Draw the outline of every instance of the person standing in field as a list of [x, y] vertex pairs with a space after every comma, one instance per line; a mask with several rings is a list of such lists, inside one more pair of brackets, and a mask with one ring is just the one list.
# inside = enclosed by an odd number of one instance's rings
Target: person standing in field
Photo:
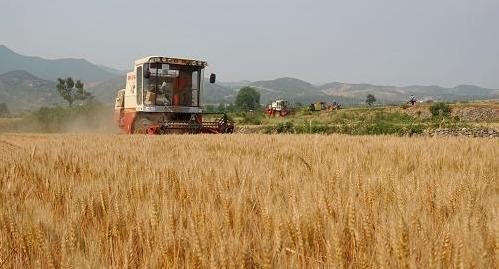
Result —
[[413, 106], [415, 105], [416, 101], [417, 101], [415, 96], [413, 95], [411, 95], [408, 102], [409, 103]]

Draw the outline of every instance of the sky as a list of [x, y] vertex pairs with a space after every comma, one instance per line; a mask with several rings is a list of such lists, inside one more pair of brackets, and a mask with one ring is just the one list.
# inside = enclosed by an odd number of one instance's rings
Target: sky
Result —
[[473, 84], [484, 87], [499, 89], [499, 0], [317, 0], [313, 1], [283, 0], [256, 0], [248, 1], [226, 0], [195, 1], [191, 0], [166, 1], [152, 0], [145, 1], [110, 0], [0, 0], [0, 43], [23, 55], [41, 56], [47, 58], [84, 58], [92, 62], [123, 70], [131, 70], [134, 59], [149, 55], [181, 56], [201, 59], [209, 61], [208, 72], [215, 72], [222, 81], [264, 80], [282, 77], [294, 77], [318, 84], [332, 81], [386, 85], [439, 85], [449, 87], [465, 84]]

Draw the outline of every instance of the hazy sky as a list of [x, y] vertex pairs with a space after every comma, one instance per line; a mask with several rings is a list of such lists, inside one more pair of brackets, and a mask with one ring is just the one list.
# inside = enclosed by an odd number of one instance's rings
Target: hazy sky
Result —
[[134, 59], [149, 55], [189, 56], [209, 60], [209, 72], [216, 72], [220, 80], [257, 80], [291, 76], [317, 83], [335, 81], [345, 82], [404, 85], [417, 84], [437, 84], [445, 86], [472, 84], [499, 89], [499, 0], [318, 0], [314, 1], [278, 0], [254, 0], [250, 1], [222, 0], [197, 1], [187, 0], [170, 1], [78, 0], [0, 0], [0, 42], [22, 54], [56, 58], [68, 57], [81, 58], [120, 69], [130, 69]]

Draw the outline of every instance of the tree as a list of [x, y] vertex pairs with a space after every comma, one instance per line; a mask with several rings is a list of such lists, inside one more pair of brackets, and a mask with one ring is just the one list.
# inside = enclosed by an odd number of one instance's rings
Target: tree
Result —
[[260, 105], [260, 94], [255, 88], [251, 87], [245, 87], [241, 89], [240, 89], [236, 98], [235, 103], [236, 107], [243, 110], [253, 110], [257, 109]]
[[6, 116], [10, 114], [10, 113], [6, 104], [4, 103], [0, 103], [0, 116]]
[[429, 109], [433, 117], [449, 117], [451, 114], [451, 107], [447, 104], [440, 102], [438, 103], [432, 104]]
[[370, 106], [372, 106], [375, 101], [376, 103], [376, 99], [374, 95], [370, 94], [369, 93], [366, 97], [366, 101], [365, 102]]
[[68, 102], [71, 107], [75, 101], [80, 100], [85, 100], [94, 98], [89, 92], [84, 92], [84, 85], [79, 79], [75, 83], [71, 77], [69, 77], [66, 79], [58, 78], [57, 89], [62, 98]]

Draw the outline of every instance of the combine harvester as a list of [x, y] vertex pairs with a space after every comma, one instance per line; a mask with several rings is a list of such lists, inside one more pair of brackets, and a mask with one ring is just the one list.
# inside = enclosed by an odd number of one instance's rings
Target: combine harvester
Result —
[[265, 111], [265, 114], [270, 117], [281, 116], [279, 117], [284, 117], [288, 116], [291, 112], [290, 108], [289, 107], [289, 102], [278, 98], [277, 100], [268, 105], [268, 106]]
[[[224, 113], [204, 113], [201, 106], [201, 99], [203, 88], [204, 72], [207, 62], [203, 61], [157, 56], [150, 56], [135, 61], [134, 71], [127, 74], [126, 88], [118, 91], [115, 106], [115, 120], [120, 128], [129, 134], [213, 133], [232, 133], [234, 129], [234, 123], [230, 121]], [[212, 115], [217, 114], [221, 117], [211, 121], [203, 121], [203, 115]], [[215, 83], [216, 75], [211, 73], [210, 83]]]
[[329, 104], [325, 102], [321, 101], [318, 102], [310, 104], [309, 109], [309, 111], [323, 111], [330, 112], [335, 110], [339, 110], [341, 109], [341, 105], [335, 101], [332, 102], [334, 103]]

